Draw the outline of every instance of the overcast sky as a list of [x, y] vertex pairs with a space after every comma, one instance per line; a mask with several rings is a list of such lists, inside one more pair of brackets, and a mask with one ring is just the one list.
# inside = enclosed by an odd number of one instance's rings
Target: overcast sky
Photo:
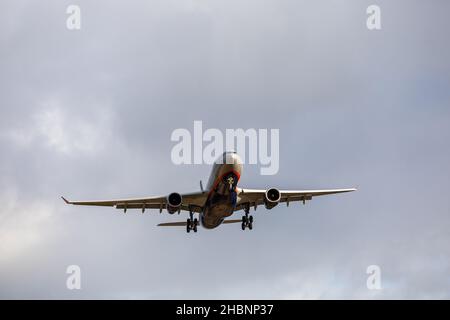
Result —
[[[226, 1], [99, 1], [3, 0], [0, 16], [0, 298], [328, 298], [450, 298], [450, 147], [450, 44], [448, 40], [450, 1], [262, 1], [258, 0]], [[171, 133], [178, 128], [192, 129], [194, 120], [202, 120], [205, 128], [270, 128], [280, 129], [280, 170], [276, 176], [261, 176], [259, 165], [246, 165], [239, 185], [256, 188], [322, 188], [359, 187], [358, 192], [314, 199], [305, 206], [297, 203], [267, 211], [260, 207], [254, 214], [254, 230], [243, 232], [237, 223], [188, 235], [183, 228], [157, 228], [159, 222], [185, 220], [187, 215], [173, 216], [151, 212], [130, 211], [125, 215], [116, 209], [66, 206], [59, 195], [74, 199], [130, 197], [197, 191], [200, 179], [206, 182], [211, 168], [206, 165], [176, 165], [171, 162]], [[374, 2], [381, 7], [382, 30], [370, 31], [366, 28], [366, 8]], [[66, 9], [71, 3], [81, 6], [81, 30], [71, 31], [66, 28]], [[81, 290], [66, 289], [66, 267], [73, 264], [81, 266]], [[380, 265], [382, 291], [367, 290], [367, 266]]]

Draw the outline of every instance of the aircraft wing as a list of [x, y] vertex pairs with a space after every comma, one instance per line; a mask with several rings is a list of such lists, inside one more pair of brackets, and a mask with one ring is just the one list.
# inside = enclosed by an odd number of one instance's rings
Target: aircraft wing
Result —
[[[308, 200], [310, 200], [314, 197], [326, 195], [342, 193], [356, 191], [356, 188], [350, 188], [348, 189], [335, 189], [313, 190], [279, 190], [281, 197], [279, 203], [288, 203], [296, 201], [301, 201], [304, 203]], [[238, 200], [235, 212], [243, 209], [247, 206], [256, 208], [259, 205], [264, 204], [265, 199], [265, 195], [267, 190], [255, 189], [238, 189]]]
[[[161, 211], [166, 208], [167, 202], [167, 196], [156, 196], [152, 197], [133, 198], [123, 199], [104, 200], [82, 201], [70, 201], [63, 197], [62, 198], [66, 204], [89, 206], [99, 206], [114, 207], [117, 209], [121, 209], [125, 211], [128, 209], [140, 209], [143, 211], [146, 209], [159, 209]], [[201, 192], [196, 192], [194, 193], [182, 194], [182, 203], [180, 207], [181, 210], [189, 211], [189, 207], [194, 212], [201, 212], [207, 198], [207, 193]]]

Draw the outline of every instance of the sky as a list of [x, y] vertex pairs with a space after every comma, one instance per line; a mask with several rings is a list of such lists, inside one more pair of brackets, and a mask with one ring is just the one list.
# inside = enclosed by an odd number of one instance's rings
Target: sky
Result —
[[[259, 0], [177, 1], [3, 0], [0, 12], [0, 269], [0, 299], [400, 299], [450, 299], [450, 149], [450, 44], [448, 40], [450, 1], [336, 1]], [[254, 230], [243, 232], [237, 223], [188, 235], [183, 228], [156, 228], [159, 222], [184, 220], [186, 216], [134, 211], [123, 212], [112, 208], [66, 206], [59, 196], [75, 199], [107, 199], [199, 191], [199, 180], [206, 182], [211, 168], [207, 165], [175, 165], [171, 160], [171, 133], [179, 127], [192, 131], [195, 120], [202, 121], [204, 128], [280, 129], [280, 166], [277, 175], [260, 175], [260, 165], [245, 165], [240, 187], [294, 189], [357, 187], [358, 192], [317, 198], [305, 204], [280, 205], [269, 211], [261, 207], [254, 213]], [[366, 8], [373, 3], [381, 8], [381, 30], [366, 29]], [[67, 30], [67, 6], [75, 4], [81, 8], [81, 30]], [[73, 264], [81, 268], [81, 290], [68, 290], [66, 269]], [[381, 290], [369, 290], [367, 267], [377, 265], [381, 272]]]

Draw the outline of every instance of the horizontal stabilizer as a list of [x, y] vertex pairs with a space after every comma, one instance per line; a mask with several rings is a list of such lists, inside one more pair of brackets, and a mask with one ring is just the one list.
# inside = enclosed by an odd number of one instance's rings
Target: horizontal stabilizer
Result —
[[222, 223], [225, 224], [236, 223], [240, 223], [243, 221], [240, 219], [229, 219], [231, 220], [226, 220]]
[[168, 227], [177, 226], [186, 226], [187, 224], [187, 222], [185, 221], [181, 222], [177, 222], [161, 223], [156, 226]]
[[[178, 221], [180, 222], [175, 222], [161, 223], [156, 226], [160, 226], [165, 227], [182, 226], [184, 227], [188, 224], [187, 223], [186, 221]], [[223, 224], [238, 223], [242, 222], [242, 220], [240, 219], [229, 219], [231, 220], [227, 220], [223, 221]]]

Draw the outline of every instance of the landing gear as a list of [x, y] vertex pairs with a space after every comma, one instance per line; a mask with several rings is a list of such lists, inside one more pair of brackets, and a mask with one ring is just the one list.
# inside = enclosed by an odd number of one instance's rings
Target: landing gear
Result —
[[244, 230], [248, 227], [249, 230], [252, 230], [253, 226], [253, 216], [249, 215], [249, 206], [248, 206], [246, 207], [245, 208], [245, 216], [242, 217], [242, 222], [241, 226], [242, 230]]
[[193, 219], [193, 213], [194, 212], [190, 211], [190, 218], [187, 219], [186, 228], [187, 233], [191, 233], [190, 232], [192, 229], [195, 233], [197, 232], [198, 220], [197, 218]]
[[237, 203], [237, 193], [234, 189], [230, 191], [230, 198], [232, 207], [235, 208]]
[[225, 180], [227, 181], [229, 190], [232, 191], [234, 189], [235, 183], [235, 179], [233, 175], [231, 175]]
[[192, 229], [195, 232], [197, 232], [198, 220], [199, 219], [192, 219], [194, 220], [188, 219], [187, 218], [186, 230], [188, 234]]

